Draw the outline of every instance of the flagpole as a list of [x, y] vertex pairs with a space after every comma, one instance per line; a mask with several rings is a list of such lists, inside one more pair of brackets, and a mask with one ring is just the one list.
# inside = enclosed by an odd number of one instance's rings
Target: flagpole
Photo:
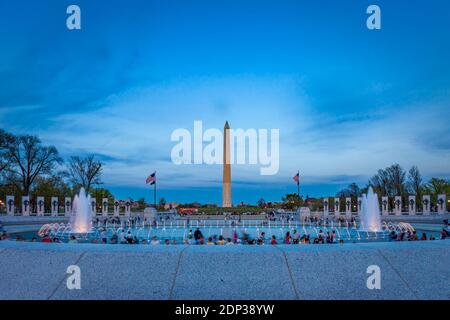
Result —
[[299, 169], [297, 174], [298, 178], [297, 184], [298, 188], [298, 197], [300, 200], [300, 193], [299, 190], [300, 192], [299, 185], [299, 180], [300, 182], [299, 173]]
[[156, 205], [156, 172], [155, 170], [155, 174], [154, 187], [154, 203], [155, 209], [157, 208]]

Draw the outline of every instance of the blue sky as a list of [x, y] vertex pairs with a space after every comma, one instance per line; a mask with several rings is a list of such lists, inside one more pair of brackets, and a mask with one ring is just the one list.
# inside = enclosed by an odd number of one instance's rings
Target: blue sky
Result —
[[[29, 1], [17, 0], [0, 2], [0, 126], [14, 133], [37, 133], [46, 144], [54, 144], [63, 156], [94, 153], [105, 162], [103, 181], [119, 197], [153, 197], [143, 182], [148, 174], [156, 170], [158, 175], [159, 195], [170, 201], [220, 202], [221, 166], [175, 165], [171, 162], [171, 132], [178, 128], [193, 129], [193, 120], [202, 120], [205, 128], [222, 128], [226, 119], [235, 128], [280, 128], [280, 172], [274, 176], [259, 176], [259, 166], [233, 166], [233, 202], [254, 202], [262, 197], [268, 200], [279, 200], [284, 193], [297, 191], [292, 177], [299, 168], [302, 174], [302, 194], [313, 196], [331, 195], [352, 181], [364, 184], [377, 169], [398, 162], [406, 168], [417, 164], [425, 176], [450, 177], [450, 27], [450, 3], [446, 0], [423, 1], [325, 1], [223, 0], [159, 1]], [[65, 27], [66, 9], [69, 4], [79, 4], [82, 14], [82, 30], [70, 31]], [[379, 4], [382, 15], [382, 30], [372, 32], [366, 28], [366, 7], [371, 4]]]

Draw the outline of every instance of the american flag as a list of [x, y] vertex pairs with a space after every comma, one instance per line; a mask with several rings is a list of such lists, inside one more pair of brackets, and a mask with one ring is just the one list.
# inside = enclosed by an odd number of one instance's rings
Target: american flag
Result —
[[293, 178], [294, 181], [298, 184], [299, 184], [299, 172], [297, 172], [297, 173]]
[[156, 170], [155, 172], [148, 176], [146, 180], [146, 184], [149, 184], [149, 182], [151, 186], [152, 185], [156, 183]]

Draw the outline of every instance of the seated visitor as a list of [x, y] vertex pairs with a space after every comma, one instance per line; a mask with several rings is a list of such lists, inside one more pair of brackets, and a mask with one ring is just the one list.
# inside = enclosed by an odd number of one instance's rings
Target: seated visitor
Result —
[[208, 237], [207, 244], [208, 245], [214, 245], [214, 243], [212, 239], [212, 237]]
[[140, 243], [138, 238], [135, 236], [133, 238], [133, 244], [139, 244]]
[[160, 243], [156, 236], [154, 236], [151, 241], [150, 244], [153, 245], [159, 245]]
[[225, 243], [225, 241], [222, 235], [220, 235], [218, 241], [215, 243], [218, 245], [224, 245]]
[[232, 239], [231, 238], [227, 238], [227, 242], [226, 245], [234, 245], [234, 243]]
[[165, 239], [165, 243], [166, 245], [170, 245], [170, 240], [169, 239]]
[[9, 237], [7, 233], [5, 232], [7, 231], [3, 231], [0, 236], [0, 240], [7, 240]]
[[275, 234], [274, 236], [273, 234], [270, 242], [271, 245], [276, 245], [277, 243]]
[[69, 238], [68, 244], [69, 243], [78, 243], [77, 238], [73, 235], [72, 234]]
[[127, 243], [126, 242], [125, 234], [123, 230], [121, 230], [121, 232], [119, 234], [119, 243], [123, 244]]
[[449, 235], [448, 231], [446, 229], [442, 229], [441, 236], [441, 240], [445, 240]]
[[147, 239], [143, 239], [141, 242], [141, 244], [146, 244], [144, 245], [148, 244], [148, 243]]
[[418, 237], [416, 232], [415, 230], [411, 233], [410, 234], [410, 235], [408, 239], [408, 241], [417, 241], [418, 239]]
[[46, 243], [51, 243], [52, 241], [52, 239], [48, 236], [50, 235], [44, 235], [44, 236], [41, 241], [41, 242]]
[[422, 235], [420, 239], [420, 240], [424, 241], [422, 240], [427, 240], [427, 236], [426, 233], [422, 233]]
[[117, 244], [118, 242], [118, 237], [116, 232], [113, 232], [112, 237], [111, 235], [110, 243], [113, 244]]
[[196, 242], [199, 242], [202, 237], [203, 239], [203, 235], [199, 228], [198, 227], [194, 233], [194, 238]]
[[390, 241], [397, 240], [397, 235], [395, 231], [391, 231], [389, 235], [389, 239]]
[[37, 238], [36, 237], [32, 237], [31, 242], [37, 242]]
[[23, 236], [17, 235], [15, 240], [18, 241], [25, 241], [25, 238], [21, 237]]
[[126, 236], [126, 240], [128, 244], [132, 244], [133, 242], [133, 237], [131, 233], [131, 231], [128, 231]]
[[293, 244], [298, 244], [299, 242], [299, 238], [300, 236], [298, 232], [296, 231], [298, 230], [294, 230], [293, 234], [292, 239]]
[[291, 240], [290, 232], [289, 231], [287, 232], [286, 233], [284, 240], [284, 244], [290, 244]]

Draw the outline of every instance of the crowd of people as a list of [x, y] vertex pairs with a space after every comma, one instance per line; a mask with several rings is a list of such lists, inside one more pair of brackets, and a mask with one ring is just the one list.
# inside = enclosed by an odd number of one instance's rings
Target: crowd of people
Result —
[[[179, 242], [183, 244], [194, 245], [227, 245], [244, 244], [248, 245], [281, 244], [329, 244], [342, 243], [345, 241], [337, 235], [335, 229], [325, 232], [321, 229], [317, 232], [315, 238], [308, 234], [301, 234], [295, 229], [291, 232], [287, 231], [283, 237], [279, 239], [274, 235], [268, 236], [264, 231], [258, 232], [254, 239], [248, 234], [244, 232], [240, 238], [236, 229], [229, 236], [219, 235], [211, 235], [206, 238], [201, 231], [199, 227], [194, 230], [190, 229], [185, 239]], [[59, 237], [48, 234], [44, 235], [39, 241], [36, 236], [31, 239], [32, 242], [54, 243], [66, 242], [70, 243], [87, 242], [103, 244], [143, 244], [160, 245], [158, 244], [172, 245], [179, 244], [176, 239], [158, 239], [155, 235], [151, 239], [140, 239], [129, 230], [122, 228], [118, 232], [114, 231], [109, 235], [106, 227], [101, 227], [94, 237], [86, 238], [78, 238], [73, 234], [63, 241]], [[415, 230], [403, 230], [399, 231], [391, 231], [388, 235], [389, 241], [413, 241], [436, 240], [435, 236], [431, 233], [429, 236], [424, 232], [419, 236]], [[441, 231], [439, 239], [445, 239], [450, 238], [450, 224], [448, 220], [444, 220], [444, 226]], [[0, 222], [0, 240], [9, 240], [9, 236]], [[12, 240], [21, 241], [26, 241], [26, 239], [20, 235], [15, 235]]]

